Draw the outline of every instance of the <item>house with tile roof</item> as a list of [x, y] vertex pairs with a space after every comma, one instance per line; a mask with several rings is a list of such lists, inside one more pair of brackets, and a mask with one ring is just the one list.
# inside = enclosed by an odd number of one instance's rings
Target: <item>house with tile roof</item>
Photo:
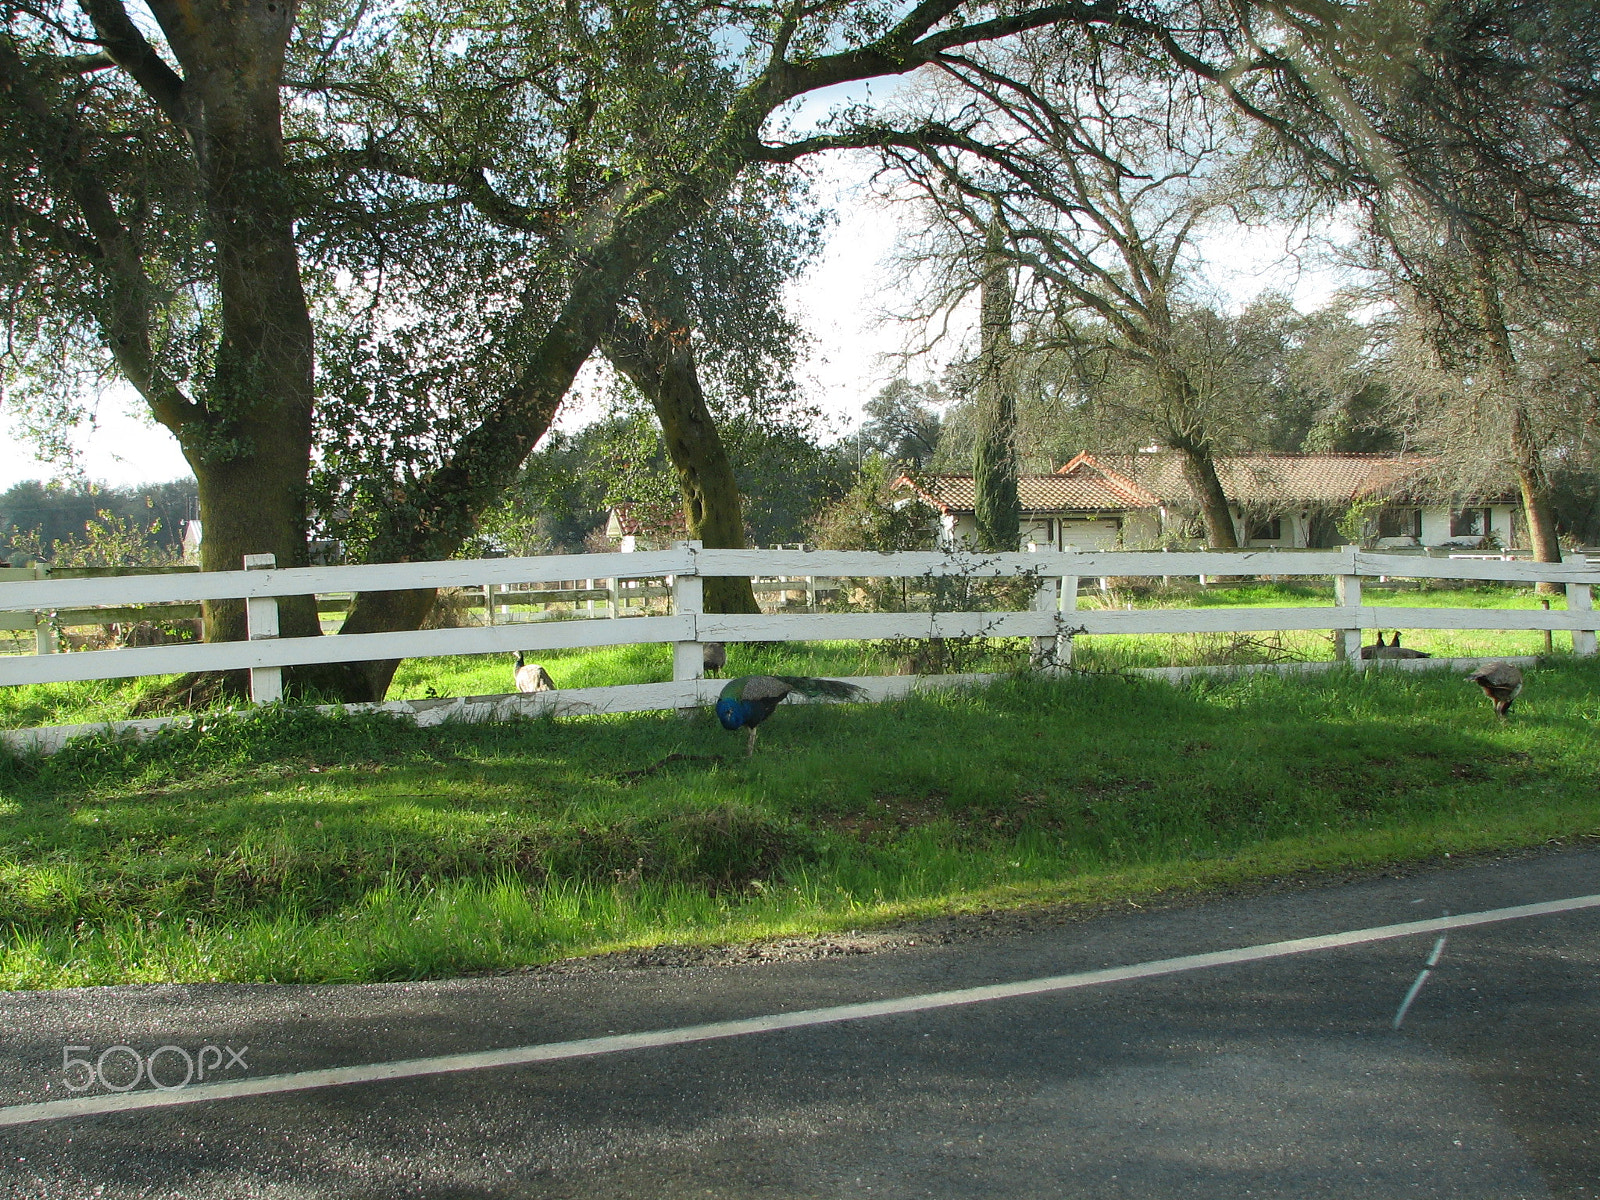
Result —
[[[1521, 510], [1511, 495], [1457, 497], [1446, 494], [1430, 481], [1431, 460], [1417, 456], [1333, 454], [1254, 454], [1219, 458], [1216, 463], [1241, 547], [1324, 548], [1344, 543], [1336, 523], [1359, 504], [1365, 509], [1368, 542], [1387, 548], [1512, 546], [1521, 543]], [[1203, 544], [1199, 505], [1184, 476], [1181, 456], [1167, 450], [1099, 456], [1082, 452], [1054, 473], [1019, 477], [1023, 546], [1100, 550], [1149, 548], [1169, 544]], [[902, 483], [939, 514], [942, 540], [953, 545], [975, 537], [974, 486], [971, 476], [946, 475]]]

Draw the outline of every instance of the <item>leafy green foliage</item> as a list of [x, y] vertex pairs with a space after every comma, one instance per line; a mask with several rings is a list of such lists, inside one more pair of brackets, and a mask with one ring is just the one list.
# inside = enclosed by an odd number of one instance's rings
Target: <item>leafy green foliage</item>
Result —
[[15, 563], [32, 559], [64, 566], [95, 565], [154, 565], [176, 560], [186, 521], [195, 511], [195, 483], [189, 479], [171, 483], [119, 489], [84, 483], [18, 483], [0, 495], [0, 553]]
[[85, 522], [83, 538], [70, 537], [46, 542], [37, 530], [12, 536], [12, 557], [45, 563], [57, 567], [126, 567], [171, 565], [180, 560], [181, 554], [159, 540], [161, 525], [158, 519], [147, 528], [128, 518], [120, 517], [107, 510], [100, 510], [93, 521]]
[[949, 395], [937, 384], [914, 384], [900, 376], [884, 386], [864, 406], [862, 424], [854, 439], [862, 453], [874, 453], [914, 471], [930, 465], [939, 446], [943, 423], [940, 410], [951, 401]]
[[979, 436], [973, 458], [973, 478], [977, 539], [980, 549], [1012, 553], [1019, 547], [1021, 506], [1019, 495], [1018, 466], [1014, 443], [1015, 419], [983, 429]]
[[[636, 405], [572, 434], [552, 432], [529, 459], [503, 504], [487, 513], [476, 536], [463, 553], [499, 552], [520, 553], [578, 552], [594, 548], [610, 507], [627, 505], [651, 527], [667, 533], [681, 526], [679, 491], [654, 417]], [[719, 430], [743, 497], [748, 536], [756, 546], [805, 541], [811, 521], [821, 506], [843, 494], [855, 469], [835, 448], [819, 446], [806, 428], [756, 413], [734, 413]]]
[[894, 462], [876, 454], [866, 458], [854, 484], [839, 500], [823, 509], [812, 524], [813, 541], [822, 549], [896, 551], [928, 548], [932, 545], [934, 516], [926, 504], [916, 499], [908, 489], [898, 485], [900, 474]]
[[764, 420], [754, 415], [735, 416], [721, 429], [745, 503], [745, 517], [750, 540], [755, 546], [805, 542], [818, 511], [844, 495], [855, 475], [855, 462], [837, 446], [820, 446], [810, 431], [799, 424]]

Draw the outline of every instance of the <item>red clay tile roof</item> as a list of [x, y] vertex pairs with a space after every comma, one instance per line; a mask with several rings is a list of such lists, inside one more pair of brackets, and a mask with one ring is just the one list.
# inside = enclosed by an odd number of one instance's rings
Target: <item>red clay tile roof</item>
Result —
[[[1125, 489], [1115, 487], [1103, 478], [1087, 475], [1068, 477], [1050, 475], [1020, 475], [1018, 482], [1021, 507], [1026, 512], [1082, 511], [1087, 512], [1121, 512], [1137, 508], [1152, 507], [1159, 502], [1152, 497], [1142, 504]], [[972, 512], [975, 504], [974, 482], [970, 476], [938, 476], [924, 481], [919, 493], [941, 511]]]
[[[1357, 498], [1395, 495], [1416, 484], [1432, 460], [1379, 454], [1257, 454], [1217, 458], [1217, 467], [1226, 495], [1237, 504], [1309, 504], [1347, 506]], [[1172, 451], [1106, 457], [1102, 462], [1112, 470], [1140, 484], [1167, 502], [1182, 504], [1195, 502], [1183, 473], [1181, 457]]]
[[[1256, 454], [1217, 459], [1217, 465], [1226, 495], [1236, 503], [1255, 505], [1311, 504], [1343, 507], [1360, 497], [1403, 496], [1415, 488], [1431, 459], [1377, 454], [1319, 454], [1289, 455]], [[1194, 501], [1176, 452], [1097, 456], [1080, 454], [1053, 475], [1024, 475], [1018, 478], [1023, 512], [1120, 512], [1157, 507], [1163, 504], [1192, 505]], [[921, 487], [903, 480], [940, 511], [972, 512], [975, 504], [972, 477], [949, 475], [923, 480]]]

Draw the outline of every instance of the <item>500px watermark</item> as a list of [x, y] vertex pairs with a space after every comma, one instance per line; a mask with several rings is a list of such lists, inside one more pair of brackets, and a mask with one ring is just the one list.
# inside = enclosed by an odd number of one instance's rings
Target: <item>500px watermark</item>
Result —
[[63, 1081], [69, 1092], [85, 1092], [96, 1085], [113, 1092], [129, 1092], [145, 1079], [157, 1090], [178, 1090], [235, 1069], [248, 1073], [249, 1066], [244, 1057], [250, 1047], [203, 1045], [194, 1052], [175, 1044], [158, 1046], [147, 1055], [130, 1046], [116, 1045], [102, 1050], [97, 1057], [73, 1057], [79, 1053], [93, 1055], [94, 1047], [86, 1045], [67, 1045], [63, 1047]]

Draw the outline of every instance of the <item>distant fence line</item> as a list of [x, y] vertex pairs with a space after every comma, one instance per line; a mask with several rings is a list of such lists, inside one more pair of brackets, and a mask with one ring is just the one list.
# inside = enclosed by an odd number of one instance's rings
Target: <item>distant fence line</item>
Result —
[[[1059, 552], [996, 554], [950, 551], [888, 553], [785, 550], [722, 550], [684, 543], [663, 551], [277, 569], [269, 556], [250, 556], [243, 571], [0, 581], [0, 613], [79, 611], [229, 599], [246, 600], [249, 640], [0, 658], [0, 684], [13, 685], [236, 669], [250, 670], [252, 699], [259, 704], [281, 698], [283, 668], [313, 664], [666, 642], [674, 644], [673, 682], [537, 694], [513, 699], [518, 711], [553, 707], [565, 711], [640, 711], [702, 704], [720, 684], [702, 680], [702, 643], [1003, 637], [1032, 638], [1034, 661], [1044, 667], [1071, 664], [1073, 637], [1098, 635], [1332, 631], [1337, 658], [1358, 663], [1363, 628], [1568, 631], [1576, 655], [1595, 655], [1597, 619], [1591, 599], [1600, 571], [1581, 557], [1551, 564], [1483, 558], [1446, 559], [1361, 551]], [[552, 579], [607, 580], [607, 597], [639, 580], [664, 580], [671, 613], [618, 620], [574, 620], [298, 638], [278, 637], [278, 597], [422, 588], [494, 588]], [[1021, 579], [1031, 583], [1032, 603], [1026, 611], [721, 614], [703, 611], [702, 580], [722, 576], [773, 579], [775, 590], [802, 591], [807, 581], [868, 578]], [[1331, 606], [1096, 610], [1078, 608], [1080, 578], [1218, 576], [1333, 577], [1335, 594]], [[1360, 601], [1363, 580], [1398, 577], [1559, 584], [1566, 588], [1567, 610], [1367, 606]], [[874, 697], [903, 691], [919, 679], [872, 677], [860, 681]], [[922, 683], [951, 684], [976, 677], [928, 676]], [[439, 706], [409, 701], [407, 711]]]
[[[510, 624], [573, 614], [614, 618], [639, 614], [655, 601], [671, 596], [671, 589], [645, 578], [613, 578], [553, 579], [534, 583], [493, 583], [455, 588], [449, 603], [455, 608], [481, 614], [485, 625]], [[0, 633], [33, 634], [36, 654], [56, 653], [61, 649], [61, 633], [65, 629], [139, 624], [164, 625], [197, 620], [203, 615], [199, 602], [169, 602], [109, 607], [78, 607], [15, 612], [0, 611]], [[42, 565], [18, 568], [0, 568], [0, 582], [25, 580], [122, 578], [141, 573], [195, 573], [200, 568], [188, 565], [158, 568], [55, 568]], [[821, 599], [837, 590], [836, 581], [811, 576], [792, 578], [752, 578], [752, 590], [756, 596], [796, 596], [807, 611], [815, 611]], [[347, 612], [353, 597], [350, 593], [325, 592], [317, 594], [318, 612], [324, 616]]]

